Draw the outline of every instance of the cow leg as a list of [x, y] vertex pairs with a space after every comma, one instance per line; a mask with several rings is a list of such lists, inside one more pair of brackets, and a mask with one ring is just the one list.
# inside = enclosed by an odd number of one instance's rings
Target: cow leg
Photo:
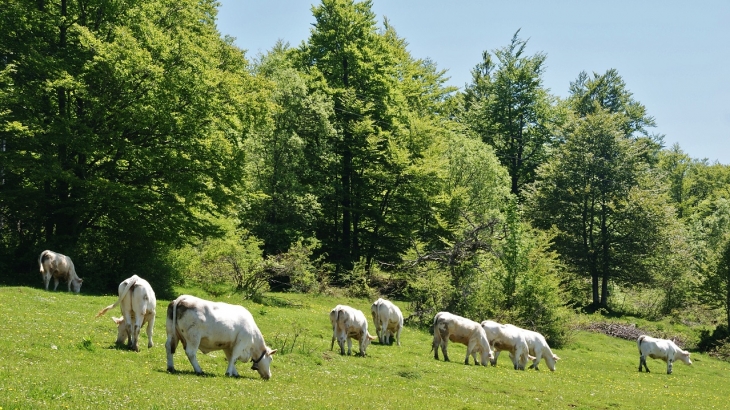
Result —
[[54, 277], [54, 291], [56, 291], [59, 283], [59, 279]]
[[497, 350], [495, 349], [493, 354], [493, 358], [490, 362], [492, 366], [496, 366], [497, 364], [497, 360], [501, 351], [502, 350]]
[[143, 315], [137, 314], [135, 318], [133, 326], [133, 332], [132, 349], [139, 352], [139, 337], [141, 330], [143, 318]]
[[172, 373], [175, 372], [174, 365], [173, 354], [175, 353], [179, 340], [175, 334], [168, 331], [167, 339], [165, 345], [166, 352], [167, 358], [167, 370]]
[[444, 357], [444, 361], [448, 362], [450, 360], [448, 356], [447, 350], [448, 344], [448, 339], [443, 339], [442, 337], [440, 344], [441, 350]]
[[153, 346], [153, 332], [155, 319], [155, 315], [153, 314], [148, 314], [149, 318], [147, 324], [147, 331], [146, 331], [148, 338], [148, 348], [154, 347]]
[[511, 360], [512, 361], [514, 370], [518, 370], [518, 363], [516, 359], [516, 355], [514, 353], [510, 352], [509, 351], [509, 355]]
[[346, 335], [340, 334], [338, 334], [337, 337], [338, 346], [340, 347], [340, 353], [341, 355], [345, 355], [345, 349], [346, 339], [345, 341]]
[[476, 355], [476, 350], [475, 352], [476, 344], [476, 340], [471, 340], [467, 346], [466, 355], [464, 363], [466, 365], [470, 364], [469, 363], [469, 356], [473, 354], [475, 365], [479, 365]]
[[646, 356], [643, 355], [641, 356], [640, 357], [639, 372], [643, 371], [642, 370], [642, 364], [647, 373], [650, 372], [646, 363]]
[[396, 338], [397, 346], [398, 346], [402, 345], [400, 343], [400, 339], [401, 329], [398, 329], [397, 333], [396, 334]]
[[366, 355], [366, 351], [365, 353], [366, 348], [365, 347], [367, 339], [367, 335], [362, 335], [360, 340], [359, 343], [360, 352], [360, 356], [365, 357]]
[[672, 374], [673, 364], [673, 360], [667, 360], [667, 374]]
[[435, 334], [432, 343], [432, 349], [434, 353], [434, 358], [435, 360], [439, 360], [438, 351], [440, 345], [440, 341], [438, 338], [437, 334]]
[[226, 349], [225, 352], [228, 362], [228, 366], [225, 375], [233, 377], [240, 377], [235, 366], [236, 360], [242, 355], [243, 351], [242, 344], [238, 343], [231, 349]]
[[352, 338], [348, 337], [346, 337], [347, 343], [347, 354], [349, 357], [352, 353]]
[[188, 358], [196, 373], [196, 374], [200, 375], [203, 373], [201, 368], [197, 360], [197, 352], [199, 345], [200, 341], [200, 337], [196, 335], [192, 335], [188, 331], [187, 346], [185, 346], [185, 352]]

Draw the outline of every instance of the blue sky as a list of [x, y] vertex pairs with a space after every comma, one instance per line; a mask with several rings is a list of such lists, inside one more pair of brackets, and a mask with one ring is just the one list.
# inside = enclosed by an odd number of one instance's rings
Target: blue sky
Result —
[[[430, 58], [442, 69], [448, 70], [449, 84], [460, 87], [470, 81], [470, 70], [480, 61], [482, 52], [506, 46], [519, 28], [521, 38], [528, 39], [527, 53], [543, 52], [547, 54], [544, 84], [556, 96], [567, 97], [569, 84], [581, 71], [603, 73], [610, 68], [617, 69], [636, 99], [645, 105], [658, 124], [651, 132], [664, 134], [667, 148], [676, 142], [691, 157], [730, 165], [730, 0], [677, 1], [673, 0], [610, 1], [574, 0], [537, 1], [417, 0], [373, 0], [373, 9], [381, 23], [386, 16], [402, 38], [409, 42], [409, 50], [415, 58]], [[221, 33], [235, 37], [237, 46], [247, 50], [249, 58], [265, 52], [280, 38], [295, 47], [308, 38], [313, 21], [311, 6], [320, 2], [306, 0], [220, 0], [218, 26]]]

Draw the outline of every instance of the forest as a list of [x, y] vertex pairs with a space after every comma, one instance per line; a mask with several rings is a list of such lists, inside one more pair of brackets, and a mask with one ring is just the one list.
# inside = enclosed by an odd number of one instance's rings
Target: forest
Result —
[[503, 47], [486, 51], [474, 63], [469, 84], [462, 91], [447, 85], [447, 74], [433, 61], [412, 56], [391, 22], [378, 23], [370, 1], [324, 0], [312, 7], [313, 21], [310, 37], [296, 47], [280, 41], [263, 54], [251, 57], [216, 29], [217, 2], [211, 0], [8, 0], [0, 10], [0, 283], [41, 286], [37, 257], [45, 248], [71, 256], [84, 283], [82, 293], [114, 293], [120, 281], [134, 273], [149, 280], [160, 297], [173, 297], [173, 285], [199, 286], [212, 294], [234, 292], [254, 300], [269, 291], [325, 293], [340, 292], [352, 297], [390, 296], [410, 303], [409, 323], [425, 325], [441, 310], [521, 324], [541, 331], [558, 347], [565, 336], [566, 323], [575, 311], [627, 314], [652, 319], [672, 317], [713, 326], [706, 335], [714, 348], [727, 342], [730, 319], [730, 166], [690, 157], [677, 145], [666, 147], [647, 106], [636, 100], [618, 71], [577, 72], [567, 98], [554, 97], [542, 82], [548, 54], [532, 51], [518, 31]]

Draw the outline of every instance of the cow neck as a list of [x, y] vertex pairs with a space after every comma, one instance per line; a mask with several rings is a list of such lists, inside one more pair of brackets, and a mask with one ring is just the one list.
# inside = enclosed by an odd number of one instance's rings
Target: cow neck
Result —
[[255, 365], [256, 364], [262, 360], [266, 353], [266, 349], [264, 349], [262, 353], [259, 357], [258, 359], [252, 359], [252, 361]]

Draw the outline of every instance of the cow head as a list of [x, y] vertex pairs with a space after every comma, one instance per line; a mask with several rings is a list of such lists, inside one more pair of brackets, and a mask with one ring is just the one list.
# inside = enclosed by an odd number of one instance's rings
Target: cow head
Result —
[[556, 355], [554, 354], [548, 354], [544, 356], [545, 360], [546, 363], [550, 371], [555, 371], [555, 368], [556, 362], [561, 359]]
[[270, 379], [271, 375], [270, 365], [273, 359], [273, 355], [277, 352], [277, 349], [272, 350], [266, 345], [265, 349], [260, 356], [256, 359], [252, 359], [253, 364], [251, 368], [253, 370], [257, 370], [259, 374], [262, 378], [266, 380]]
[[680, 351], [678, 354], [677, 358], [683, 362], [688, 365], [691, 365], [692, 363], [690, 359], [690, 352], [686, 351]]
[[112, 317], [112, 320], [117, 324], [118, 332], [117, 339], [115, 343], [119, 345], [125, 343], [129, 336], [128, 329], [125, 323], [124, 318], [120, 317], [121, 318]]
[[80, 291], [83, 280], [80, 278], [75, 278], [71, 279], [71, 288], [74, 293], [79, 293]]

